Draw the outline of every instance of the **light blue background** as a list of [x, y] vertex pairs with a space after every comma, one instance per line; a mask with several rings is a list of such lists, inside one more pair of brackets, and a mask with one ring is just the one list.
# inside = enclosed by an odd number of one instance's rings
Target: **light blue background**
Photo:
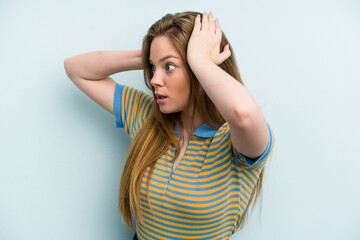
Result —
[[[280, 1], [178, 1], [64, 0], [60, 1], [38, 0], [1, 0], [0, 5], [0, 111], [0, 240], [37, 239], [111, 240], [130, 239], [133, 234], [123, 223], [117, 210], [118, 186], [129, 142], [124, 130], [115, 129], [114, 117], [93, 103], [70, 82], [64, 71], [63, 62], [66, 57], [96, 50], [127, 49], [139, 49], [142, 38], [151, 24], [168, 12], [213, 10], [233, 46], [243, 80], [258, 102], [275, 133], [276, 146], [265, 175], [262, 209], [256, 208], [245, 229], [235, 234], [232, 239], [293, 240], [314, 239], [341, 240], [360, 239], [360, 179], [359, 175], [360, 111], [360, 5], [359, 1]], [[113, 75], [116, 81], [144, 89], [141, 71]]]

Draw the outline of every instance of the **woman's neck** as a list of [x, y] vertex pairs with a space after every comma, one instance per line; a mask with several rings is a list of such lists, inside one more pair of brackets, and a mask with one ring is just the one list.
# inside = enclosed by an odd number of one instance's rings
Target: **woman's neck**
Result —
[[185, 112], [182, 112], [180, 118], [181, 122], [179, 127], [179, 131], [183, 134], [180, 135], [185, 135], [190, 136], [192, 132], [200, 126], [203, 122], [200, 116], [196, 111], [194, 114], [194, 116]]

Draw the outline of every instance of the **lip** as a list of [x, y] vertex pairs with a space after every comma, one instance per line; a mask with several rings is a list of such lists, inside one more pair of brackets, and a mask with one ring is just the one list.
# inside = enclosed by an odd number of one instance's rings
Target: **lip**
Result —
[[165, 98], [159, 98], [160, 94], [158, 97], [157, 95], [156, 101], [158, 104], [163, 103], [167, 100], [167, 97], [166, 96], [162, 96]]
[[[160, 103], [164, 103], [166, 101], [167, 97], [167, 96], [164, 95], [157, 92], [155, 92], [155, 94], [157, 98], [156, 97], [156, 102], [160, 104]], [[159, 98], [162, 97], [164, 98]]]
[[162, 94], [158, 93], [160, 92], [155, 92], [155, 95], [158, 97], [166, 97], [166, 95]]
[[164, 103], [167, 99], [168, 98], [157, 98], [156, 101], [158, 104]]

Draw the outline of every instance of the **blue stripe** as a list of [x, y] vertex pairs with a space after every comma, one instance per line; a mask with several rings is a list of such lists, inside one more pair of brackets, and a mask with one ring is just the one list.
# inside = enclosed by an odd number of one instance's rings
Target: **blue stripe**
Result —
[[[168, 233], [178, 235], [180, 234], [185, 237], [181, 238], [177, 237], [176, 239], [181, 239], [188, 240], [188, 238], [185, 238], [186, 236], [189, 237], [193, 237], [206, 235], [216, 233], [209, 238], [213, 239], [215, 237], [222, 235], [224, 231], [225, 232], [229, 230], [225, 229], [228, 227], [230, 228], [235, 227], [235, 224], [225, 224], [221, 229], [205, 232], [207, 233], [198, 233], [196, 232], [204, 229], [185, 228], [169, 225], [159, 221], [153, 219], [149, 219], [147, 216], [143, 216], [146, 223], [148, 225], [155, 229], [160, 229], [159, 226], [155, 226], [152, 222], [159, 224], [161, 226], [165, 226], [162, 228], [160, 228], [162, 231], [168, 234], [163, 234], [158, 231], [156, 231], [156, 232], [149, 228], [147, 230], [158, 236], [168, 239], [169, 237]], [[183, 230], [194, 231], [190, 233], [179, 233], [177, 230], [173, 231], [166, 228], [171, 228], [169, 227]], [[210, 227], [212, 228], [207, 228], [210, 229], [214, 229], [214, 227]], [[201, 238], [204, 239], [210, 239], [208, 238]]]
[[[239, 215], [239, 214], [235, 213], [223, 214], [219, 214], [219, 216], [217, 216], [218, 220], [214, 220], [213, 221], [214, 217], [203, 218], [199, 219], [195, 219], [191, 217], [184, 217], [173, 214], [167, 211], [160, 211], [154, 208], [153, 206], [151, 210], [150, 209], [147, 205], [142, 204], [142, 209], [148, 214], [152, 216], [155, 216], [161, 219], [165, 219], [159, 215], [163, 215], [175, 218], [180, 218], [181, 220], [180, 221], [169, 218], [166, 220], [168, 221], [175, 224], [179, 224], [188, 225], [192, 227], [194, 226], [192, 225], [197, 225], [199, 230], [206, 230], [211, 228], [206, 226], [219, 223], [225, 218], [232, 219], [236, 222]], [[229, 211], [237, 211], [240, 209], [236, 209], [232, 208], [234, 209], [229, 209]], [[198, 220], [200, 222], [190, 223], [188, 222], [190, 221], [196, 221]], [[154, 204], [151, 205], [154, 206], [159, 207]], [[186, 227], [182, 229], [186, 230]]]
[[[198, 202], [184, 198], [178, 197], [180, 198], [169, 196], [171, 195], [167, 195], [168, 201], [169, 202], [171, 202], [170, 206], [171, 205], [175, 207], [173, 211], [185, 214], [192, 215], [207, 215], [212, 212], [199, 213], [191, 212], [184, 212], [177, 209], [176, 209], [177, 206], [178, 207], [190, 210], [210, 210], [214, 208], [224, 204], [225, 205], [218, 210], [220, 211], [226, 209], [227, 209], [227, 205], [232, 204], [230, 203], [237, 204], [239, 201], [239, 193], [237, 192], [229, 192], [226, 194], [224, 194], [218, 197], [208, 200], [201, 200], [200, 196]], [[159, 192], [149, 189], [149, 193], [151, 193], [155, 196], [149, 195], [150, 201], [152, 200], [156, 200], [160, 202], [164, 201], [163, 195], [162, 197]], [[221, 202], [204, 207], [200, 205], [204, 204], [210, 204], [222, 198], [224, 198]], [[177, 201], [189, 204], [196, 205], [198, 205], [195, 207], [175, 203], [174, 201]], [[232, 198], [237, 199], [230, 202], [227, 202], [229, 198]], [[141, 193], [141, 196], [142, 195], [147, 198], [146, 194]], [[158, 197], [154, 197], [156, 196], [160, 196]], [[144, 188], [141, 189], [145, 190]], [[176, 191], [175, 194], [177, 194]], [[153, 204], [152, 201], [151, 204]]]
[[[197, 201], [191, 200], [187, 198], [197, 198], [202, 201], [201, 202], [202, 204], [211, 203], [212, 203], [221, 199], [223, 199], [223, 200], [215, 205], [211, 205], [213, 206], [217, 206], [222, 204], [228, 200], [227, 198], [231, 196], [235, 196], [236, 198], [240, 194], [239, 190], [235, 189], [227, 189], [227, 192], [225, 193], [221, 190], [216, 191], [210, 194], [202, 193], [204, 194], [198, 193], [199, 194], [191, 193], [193, 194], [186, 193], [171, 189], [167, 188], [167, 192], [174, 194], [179, 196], [178, 197], [172, 196], [168, 194], [167, 193], [167, 197], [176, 200], [181, 201], [186, 203], [199, 204], [199, 202]], [[207, 197], [212, 197], [211, 199], [207, 200], [203, 200], [203, 198], [209, 198]], [[219, 195], [215, 198], [214, 195]], [[208, 207], [203, 207], [206, 208]]]
[[116, 127], [118, 127], [123, 128], [124, 126], [121, 116], [122, 110], [122, 95], [124, 86], [119, 84], [116, 84], [115, 89], [113, 106], [114, 108], [114, 113], [116, 121]]
[[187, 165], [191, 165], [191, 167], [201, 167], [203, 166], [198, 166], [196, 165], [192, 166], [193, 163], [203, 164], [205, 159], [195, 159], [197, 158], [191, 159], [187, 158], [183, 158], [180, 163], [181, 164]]
[[[207, 194], [201, 194], [202, 191], [207, 191], [212, 190], [218, 187], [225, 185], [227, 183], [219, 183], [213, 186], [209, 187], [203, 187], [201, 186], [203, 185], [194, 183], [194, 187], [186, 187], [177, 185], [174, 183], [175, 179], [172, 179], [172, 180], [169, 185], [177, 189], [181, 190], [196, 191], [200, 193], [195, 196], [200, 197], [205, 197], [210, 195]], [[251, 188], [244, 179], [238, 179], [237, 181], [234, 181], [230, 183], [226, 189], [222, 189], [214, 192], [210, 196], [217, 193], [225, 192], [223, 193], [225, 194], [229, 192], [239, 192], [242, 190], [241, 189], [249, 194], [251, 194], [250, 193], [244, 185], [247, 185], [251, 190]], [[167, 181], [167, 178], [163, 177], [164, 181], [159, 180], [155, 178], [151, 181], [166, 185]], [[151, 183], [150, 187], [164, 191], [167, 187], [162, 187], [155, 185]], [[182, 196], [182, 192], [173, 190], [170, 192], [178, 193]], [[183, 181], [181, 181], [181, 182], [185, 184], [190, 184]], [[145, 191], [146, 191], [146, 188], [140, 187]], [[232, 187], [237, 186], [241, 188], [234, 188]], [[141, 182], [146, 185], [145, 181]], [[240, 180], [244, 181], [241, 184]], [[161, 195], [160, 191], [158, 195]], [[180, 182], [179, 180], [175, 182]], [[232, 188], [231, 190], [229, 189]], [[196, 195], [191, 195], [194, 196]]]
[[[175, 171], [174, 175], [178, 176], [179, 177], [185, 178], [189, 180], [194, 180], [192, 181], [183, 181], [179, 179], [172, 178], [172, 180], [180, 183], [187, 184], [202, 185], [219, 182], [219, 178], [222, 179], [225, 177], [223, 176], [217, 178], [211, 179], [207, 181], [196, 182], [195, 180], [201, 179], [202, 180], [218, 175], [224, 171], [220, 170], [219, 171], [211, 173], [207, 175], [199, 175], [195, 177], [188, 176], [184, 174], [180, 174], [179, 171]], [[249, 180], [254, 186], [255, 182], [249, 178], [247, 172], [243, 171], [241, 173], [246, 176], [248, 181], [244, 181], [246, 180], [241, 176], [240, 172], [237, 174], [225, 174], [225, 176], [231, 178], [229, 177], [235, 178], [238, 180], [236, 181], [242, 180], [249, 188], [253, 188], [252, 187], [248, 182]], [[231, 170], [226, 169], [227, 172], [230, 172], [232, 170], [236, 172], [237, 170], [234, 168], [229, 169]]]
[[[214, 220], [215, 217], [211, 217], [206, 217], [206, 215], [202, 216], [199, 217], [201, 218], [187, 217], [181, 216], [168, 212], [171, 210], [168, 208], [164, 210], [169, 210], [167, 211], [162, 211], [152, 207], [152, 211], [146, 204], [145, 206], [144, 201], [143, 199], [141, 200], [142, 204], [142, 209], [146, 209], [147, 211], [152, 212], [149, 214], [153, 216], [156, 215], [160, 215], [157, 217], [161, 218], [160, 214], [171, 217], [182, 219], [182, 221], [178, 221], [170, 219], [170, 218], [166, 220], [173, 223], [186, 224], [194, 224], [202, 226], [204, 225], [205, 226], [210, 224], [214, 224], [220, 222], [223, 218], [227, 218], [236, 220], [236, 222], [239, 215], [239, 209], [234, 207], [227, 209], [229, 213], [225, 214], [221, 213], [215, 218], [219, 218], [219, 220]], [[155, 203], [151, 203], [151, 206], [159, 207], [164, 209], [164, 207], [164, 206]], [[199, 222], [193, 223], [189, 223], [189, 221], [204, 221], [204, 223]], [[235, 211], [235, 213], [231, 213], [229, 212], [231, 211]]]
[[[233, 214], [227, 214], [224, 216], [223, 214], [219, 214], [219, 220], [207, 222], [206, 223], [189, 223], [189, 220], [195, 220], [197, 219], [189, 218], [184, 218], [183, 217], [184, 221], [178, 221], [170, 219], [170, 218], [165, 221], [171, 222], [165, 226], [184, 230], [194, 230], [194, 224], [198, 226], [200, 226], [195, 229], [199, 231], [212, 229], [215, 227], [205, 227], [211, 224], [224, 224], [224, 220], [223, 222], [220, 221], [226, 218], [231, 221], [227, 221], [234, 227], [236, 226], [230, 222], [232, 222], [236, 223], [239, 215], [235, 213], [231, 213]], [[179, 216], [170, 213], [166, 211], [157, 211], [156, 209], [152, 208], [152, 212], [147, 206], [143, 205], [142, 204], [143, 210], [144, 212], [151, 216], [158, 215], [157, 217], [161, 219], [163, 219], [160, 214], [177, 218], [179, 218]], [[150, 219], [151, 220], [156, 223], [160, 225], [165, 225], [165, 223], [158, 220], [152, 219]], [[178, 224], [187, 225], [190, 227], [178, 227], [171, 224]], [[229, 211], [233, 210], [237, 211], [239, 209], [234, 209], [230, 208]], [[206, 221], [205, 218], [201, 218], [203, 219], [198, 219], [201, 221]], [[163, 228], [163, 231], [170, 232], [172, 231], [170, 231]], [[147, 222], [148, 224], [154, 226], [152, 227], [159, 228], [152, 225], [152, 224]], [[150, 218], [144, 216], [144, 217], [149, 220]], [[209, 232], [206, 234], [210, 234], [213, 232]], [[212, 220], [212, 217], [207, 219]], [[228, 224], [223, 227], [229, 226], [229, 224]], [[187, 234], [185, 233], [180, 233], [183, 234]]]

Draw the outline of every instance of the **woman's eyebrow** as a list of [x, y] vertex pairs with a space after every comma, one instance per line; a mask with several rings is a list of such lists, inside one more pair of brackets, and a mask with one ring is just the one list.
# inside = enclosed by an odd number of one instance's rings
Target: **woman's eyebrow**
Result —
[[[170, 58], [174, 58], [179, 59], [179, 57], [172, 55], [168, 55], [164, 57], [159, 60], [159, 62], [165, 61], [166, 59]], [[152, 61], [149, 57], [149, 61], [152, 62]]]

